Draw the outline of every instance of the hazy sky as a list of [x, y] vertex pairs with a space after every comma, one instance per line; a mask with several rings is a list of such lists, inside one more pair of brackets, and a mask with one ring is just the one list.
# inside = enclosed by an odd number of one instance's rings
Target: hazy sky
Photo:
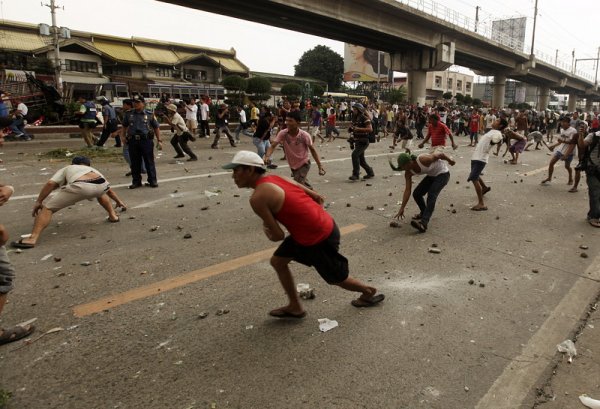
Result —
[[[57, 10], [57, 24], [72, 29], [127, 37], [136, 36], [224, 49], [235, 48], [239, 59], [252, 70], [290, 75], [294, 75], [294, 68], [303, 52], [317, 45], [325, 45], [343, 55], [344, 44], [340, 42], [190, 9], [151, 0], [104, 0], [97, 2], [85, 0], [56, 0], [57, 4], [65, 8]], [[600, 5], [600, 0], [582, 0], [571, 3], [560, 0], [539, 0], [535, 47], [551, 56], [555, 55], [556, 49], [560, 49], [560, 58], [570, 63], [572, 50], [576, 48], [576, 58], [596, 58], [600, 39], [600, 26], [597, 22]], [[530, 45], [535, 0], [506, 0], [500, 1], [479, 0], [446, 0], [437, 2], [474, 19], [476, 6], [480, 6], [480, 21], [521, 16], [528, 17], [528, 34], [525, 42]], [[0, 0], [0, 19], [37, 23], [51, 23], [49, 7], [40, 6], [40, 0]], [[594, 62], [578, 62], [578, 67], [594, 74], [595, 70]], [[409, 3], [416, 0], [401, 0]], [[432, 0], [424, 0], [427, 5]], [[50, 0], [41, 0], [46, 4]]]

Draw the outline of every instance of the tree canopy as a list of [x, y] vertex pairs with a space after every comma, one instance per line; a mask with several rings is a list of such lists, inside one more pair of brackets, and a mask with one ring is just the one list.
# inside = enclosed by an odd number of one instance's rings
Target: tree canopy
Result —
[[327, 82], [330, 91], [338, 89], [342, 83], [344, 67], [343, 57], [328, 47], [323, 45], [319, 45], [305, 52], [304, 52], [295, 68], [295, 75], [298, 76], [313, 78]]
[[296, 98], [302, 95], [302, 88], [300, 84], [293, 82], [292, 82], [284, 84], [281, 88], [281, 94], [287, 97], [292, 98]]

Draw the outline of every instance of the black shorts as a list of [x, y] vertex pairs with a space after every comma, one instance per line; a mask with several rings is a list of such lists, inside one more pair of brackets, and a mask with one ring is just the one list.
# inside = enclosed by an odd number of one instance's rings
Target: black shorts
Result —
[[487, 164], [487, 163], [482, 161], [476, 160], [471, 160], [471, 169], [470, 174], [467, 180], [468, 181], [473, 181], [478, 180], [481, 174], [481, 173]]
[[340, 230], [334, 222], [334, 227], [332, 232], [329, 237], [319, 243], [309, 246], [304, 246], [298, 243], [290, 236], [286, 237], [279, 247], [275, 250], [274, 256], [287, 258], [291, 258], [295, 261], [308, 266], [314, 266], [321, 277], [329, 284], [338, 284], [344, 281], [349, 275], [348, 260], [339, 253], [340, 237]]

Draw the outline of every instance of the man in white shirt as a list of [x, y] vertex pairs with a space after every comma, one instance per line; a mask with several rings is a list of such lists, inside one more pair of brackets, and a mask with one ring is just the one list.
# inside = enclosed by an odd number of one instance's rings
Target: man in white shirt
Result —
[[483, 211], [487, 210], [482, 197], [492, 189], [485, 184], [480, 176], [482, 172], [489, 160], [489, 154], [493, 146], [501, 143], [503, 139], [502, 131], [508, 126], [508, 121], [503, 118], [499, 118], [491, 124], [492, 129], [480, 137], [471, 159], [471, 171], [467, 180], [472, 182], [476, 191], [478, 203], [470, 209], [474, 211]]
[[496, 122], [497, 117], [494, 115], [493, 111], [490, 111], [485, 117], [485, 131], [486, 133], [490, 131], [492, 129], [494, 122]]
[[547, 185], [551, 183], [555, 164], [560, 160], [564, 161], [566, 169], [568, 173], [568, 185], [573, 184], [572, 170], [570, 166], [574, 156], [574, 149], [576, 148], [578, 131], [570, 125], [572, 119], [565, 115], [560, 121], [560, 134], [556, 143], [549, 146], [550, 151], [555, 150], [552, 158], [549, 163], [548, 174], [547, 178], [540, 183], [543, 185]]
[[200, 113], [200, 136], [202, 137], [209, 138], [210, 134], [209, 121], [210, 112], [209, 106], [206, 100], [206, 97], [201, 98]]
[[14, 138], [20, 138], [27, 141], [33, 139], [24, 132], [25, 118], [28, 113], [28, 107], [24, 104], [20, 98], [15, 98], [14, 103], [17, 107], [13, 114], [14, 119], [13, 120], [9, 127], [14, 134]]
[[[72, 159], [72, 164], [65, 167], [56, 172], [52, 177], [42, 188], [35, 203], [32, 214], [35, 219], [33, 229], [29, 237], [10, 243], [13, 247], [27, 249], [35, 247], [41, 233], [49, 224], [54, 213], [83, 200], [90, 200], [95, 198], [108, 214], [107, 221], [114, 223], [121, 221], [112, 205], [110, 198], [115, 202], [117, 209], [126, 210], [126, 206], [110, 187], [108, 182], [100, 172], [90, 166], [90, 159], [84, 156], [77, 156]], [[59, 192], [48, 198], [53, 191], [60, 188]]]
[[239, 136], [240, 132], [244, 131], [244, 135], [247, 132], [245, 131], [248, 127], [247, 119], [246, 117], [246, 113], [242, 107], [237, 105], [236, 109], [239, 115], [239, 122], [238, 126], [235, 130], [235, 136], [236, 142], [240, 142], [240, 138]]
[[187, 100], [185, 105], [186, 113], [186, 125], [190, 133], [193, 135], [195, 134], [198, 126], [197, 121], [198, 111], [198, 107], [194, 98], [190, 99], [192, 100]]

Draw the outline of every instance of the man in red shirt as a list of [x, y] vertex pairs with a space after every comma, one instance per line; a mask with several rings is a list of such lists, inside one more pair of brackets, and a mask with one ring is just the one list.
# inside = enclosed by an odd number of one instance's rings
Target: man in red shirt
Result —
[[455, 151], [458, 147], [454, 141], [452, 133], [448, 127], [443, 123], [439, 120], [439, 116], [435, 113], [430, 115], [429, 119], [430, 121], [426, 138], [417, 146], [422, 149], [426, 143], [431, 139], [431, 147], [434, 148], [439, 146], [444, 147], [446, 144], [446, 135], [451, 139], [452, 147]]
[[[271, 258], [271, 262], [289, 299], [289, 303], [285, 306], [269, 311], [270, 315], [279, 318], [304, 318], [307, 312], [302, 307], [289, 266], [292, 260], [314, 268], [328, 284], [337, 285], [346, 290], [363, 293], [351, 303], [356, 307], [371, 307], [381, 302], [385, 298], [383, 294], [377, 294], [377, 290], [349, 276], [348, 260], [339, 253], [340, 232], [333, 219], [323, 208], [323, 197], [314, 191], [292, 180], [273, 175], [266, 175], [263, 159], [254, 152], [240, 150], [234, 157], [231, 163], [224, 165], [223, 169], [233, 169], [233, 180], [238, 187], [255, 189], [250, 198], [250, 204], [253, 210], [263, 220], [263, 231], [270, 241], [283, 241]], [[287, 238], [280, 224], [284, 226], [290, 234]]]

